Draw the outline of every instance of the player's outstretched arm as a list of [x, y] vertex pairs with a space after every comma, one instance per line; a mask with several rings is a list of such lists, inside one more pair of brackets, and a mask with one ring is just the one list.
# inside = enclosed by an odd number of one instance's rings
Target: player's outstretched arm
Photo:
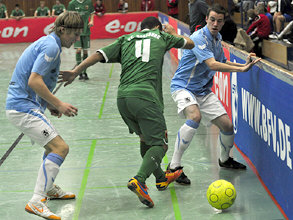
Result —
[[93, 54], [87, 58], [81, 63], [72, 70], [68, 71], [60, 71], [58, 79], [58, 83], [61, 82], [65, 82], [64, 86], [66, 86], [72, 83], [76, 77], [86, 69], [91, 66], [97, 63], [98, 62], [103, 61], [105, 60], [101, 53], [99, 52], [95, 52], [97, 53]]
[[57, 109], [58, 112], [63, 114], [69, 117], [73, 117], [73, 116], [77, 115], [78, 109], [70, 104], [69, 103], [65, 103], [60, 100], [50, 92], [50, 91], [44, 82], [42, 76], [37, 73], [33, 72], [32, 72], [29, 78], [28, 82], [28, 86], [35, 91], [36, 94], [42, 98], [48, 103]]
[[187, 42], [185, 46], [182, 48], [187, 49], [191, 49], [195, 46], [193, 41], [188, 37], [182, 35], [178, 35], [175, 30], [172, 26], [168, 24], [164, 24], [163, 27], [163, 31], [177, 37], [181, 37], [185, 39]]
[[261, 60], [261, 58], [255, 59], [254, 60], [250, 59], [249, 63], [243, 64], [235, 64], [229, 61], [230, 62], [222, 63], [217, 61], [213, 58], [210, 58], [204, 61], [209, 68], [214, 71], [227, 72], [246, 72], [255, 64]]

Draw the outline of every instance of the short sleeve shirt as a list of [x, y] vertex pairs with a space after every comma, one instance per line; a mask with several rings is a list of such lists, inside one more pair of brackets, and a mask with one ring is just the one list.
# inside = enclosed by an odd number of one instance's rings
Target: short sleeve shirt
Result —
[[54, 13], [55, 15], [59, 15], [64, 12], [65, 8], [66, 9], [64, 5], [62, 4], [58, 4], [60, 5], [54, 5], [52, 8], [52, 10], [56, 11]]
[[184, 38], [174, 36], [158, 30], [150, 30], [146, 29], [142, 31], [119, 37], [114, 43], [99, 50], [98, 51], [102, 53], [106, 61], [111, 63], [116, 62], [121, 63], [122, 69], [119, 88], [118, 89], [118, 98], [129, 97], [136, 97], [155, 102], [163, 109], [162, 84], [162, 66], [165, 52], [173, 47], [180, 48], [184, 46], [186, 42]]
[[84, 24], [84, 28], [82, 33], [81, 36], [89, 36], [90, 34], [90, 29], [88, 26], [89, 18], [92, 13], [95, 13], [95, 9], [94, 8], [91, 0], [85, 0], [81, 3], [76, 0], [72, 0], [69, 4], [68, 9], [70, 11], [77, 11], [82, 17]]
[[34, 72], [42, 76], [44, 82], [50, 91], [52, 92], [56, 85], [59, 73], [60, 64], [61, 42], [59, 37], [54, 33], [43, 37], [38, 40], [29, 46], [23, 53], [19, 59], [17, 63], [13, 73], [12, 78], [9, 84], [7, 97], [6, 102], [6, 110], [16, 110], [22, 112], [27, 112], [32, 109], [38, 109], [44, 112], [47, 104], [47, 102], [37, 95], [28, 85], [28, 80], [32, 72]]
[[182, 89], [186, 89], [197, 95], [205, 95], [211, 92], [211, 88], [213, 83], [213, 77], [216, 71], [211, 71], [204, 61], [210, 58], [214, 58], [216, 61], [224, 63], [226, 62], [226, 58], [222, 47], [222, 38], [219, 32], [215, 39], [211, 34], [206, 25], [205, 27], [193, 33], [190, 37], [194, 42], [195, 46], [192, 50], [184, 50], [182, 58], [179, 63], [178, 67], [173, 78], [171, 82], [171, 92]]
[[14, 10], [12, 11], [11, 16], [23, 16], [24, 14], [24, 13], [20, 8], [18, 11]]
[[1, 5], [0, 8], [0, 18], [5, 18], [6, 17], [5, 12], [7, 12], [6, 6], [5, 5]]
[[45, 8], [38, 7], [36, 11], [37, 11], [37, 16], [48, 16], [49, 15], [49, 11], [50, 11], [48, 7], [43, 7]]

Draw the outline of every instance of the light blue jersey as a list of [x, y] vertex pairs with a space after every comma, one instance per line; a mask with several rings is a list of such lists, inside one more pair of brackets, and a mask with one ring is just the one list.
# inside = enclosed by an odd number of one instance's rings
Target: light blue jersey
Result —
[[214, 58], [216, 61], [224, 63], [226, 62], [221, 42], [222, 38], [219, 32], [216, 38], [213, 37], [207, 27], [206, 25], [205, 27], [193, 33], [190, 37], [195, 43], [195, 47], [190, 50], [184, 50], [182, 58], [179, 63], [178, 67], [173, 78], [171, 82], [171, 92], [182, 89], [186, 89], [194, 94], [199, 95], [205, 95], [211, 92], [211, 88], [213, 83], [213, 77], [216, 71], [210, 70], [208, 66], [203, 62], [210, 58]]
[[59, 73], [60, 64], [61, 42], [59, 37], [54, 33], [43, 37], [38, 40], [29, 46], [23, 53], [19, 59], [17, 63], [8, 88], [8, 92], [6, 102], [6, 110], [15, 110], [21, 112], [27, 112], [32, 109], [37, 109], [44, 113], [47, 105], [47, 102], [38, 96], [28, 85], [28, 80], [32, 72], [38, 73], [43, 77], [43, 81], [51, 92], [52, 92], [56, 85]]

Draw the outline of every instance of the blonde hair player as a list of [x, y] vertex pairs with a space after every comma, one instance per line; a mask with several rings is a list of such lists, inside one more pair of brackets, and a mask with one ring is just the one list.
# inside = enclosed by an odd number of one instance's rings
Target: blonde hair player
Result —
[[6, 103], [6, 115], [13, 125], [30, 138], [34, 142], [45, 148], [43, 160], [39, 170], [33, 196], [27, 204], [25, 210], [30, 213], [40, 216], [47, 219], [61, 219], [61, 217], [51, 212], [45, 203], [47, 197], [51, 199], [75, 199], [75, 194], [63, 191], [61, 188], [53, 184], [57, 176], [60, 167], [68, 153], [69, 147], [58, 133], [44, 112], [47, 107], [53, 116], [61, 117], [63, 114], [69, 117], [77, 116], [78, 109], [70, 104], [63, 102], [56, 97], [52, 92], [56, 85], [59, 72], [61, 47], [69, 48], [78, 39], [83, 28], [83, 21], [80, 15], [76, 12], [63, 12], [56, 20], [53, 29], [50, 34], [39, 39], [30, 45], [22, 54], [17, 63], [9, 85]]

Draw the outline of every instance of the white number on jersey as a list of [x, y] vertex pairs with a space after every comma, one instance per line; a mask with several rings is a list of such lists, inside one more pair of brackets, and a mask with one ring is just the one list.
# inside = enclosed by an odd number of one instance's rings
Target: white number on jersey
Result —
[[[145, 39], [143, 40], [137, 40], [135, 46], [135, 55], [137, 58], [142, 57], [142, 62], [147, 62], [149, 61], [150, 53], [150, 39]], [[142, 49], [142, 45], [143, 43], [143, 47]]]

